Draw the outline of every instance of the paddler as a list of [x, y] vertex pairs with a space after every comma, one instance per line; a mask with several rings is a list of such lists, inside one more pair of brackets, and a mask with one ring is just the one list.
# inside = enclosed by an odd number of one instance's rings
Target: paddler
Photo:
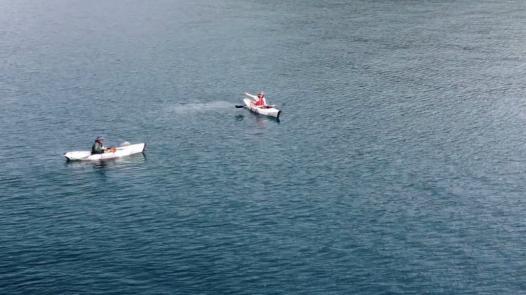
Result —
[[91, 150], [91, 154], [101, 154], [105, 153], [106, 149], [106, 147], [104, 147], [103, 142], [104, 138], [103, 138], [100, 136], [98, 136], [95, 141], [93, 145]]
[[265, 97], [265, 93], [262, 91], [261, 91], [257, 94], [257, 98], [258, 98], [255, 103], [255, 106], [259, 106], [262, 107], [267, 105]]

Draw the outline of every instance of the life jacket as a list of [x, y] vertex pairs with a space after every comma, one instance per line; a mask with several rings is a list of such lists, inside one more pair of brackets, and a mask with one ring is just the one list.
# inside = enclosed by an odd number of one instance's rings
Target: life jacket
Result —
[[258, 96], [258, 99], [255, 104], [257, 106], [265, 106], [266, 104], [266, 100], [264, 96]]

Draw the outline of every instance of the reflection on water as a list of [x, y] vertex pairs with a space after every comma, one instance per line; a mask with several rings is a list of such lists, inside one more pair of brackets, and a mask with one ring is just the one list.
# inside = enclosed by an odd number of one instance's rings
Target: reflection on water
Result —
[[[267, 126], [267, 122], [275, 122], [278, 124], [280, 124], [280, 119], [278, 118], [260, 115], [261, 114], [252, 113], [250, 114], [254, 116], [250, 116], [255, 118], [254, 119], [256, 123], [259, 127], [265, 127]], [[245, 116], [241, 114], [239, 114], [235, 116], [235, 120], [237, 121], [241, 121], [244, 120]]]
[[277, 118], [255, 114], [255, 116], [256, 124], [261, 127], [266, 127], [269, 121], [270, 122], [274, 122], [278, 124], [280, 123], [280, 119], [278, 118]]

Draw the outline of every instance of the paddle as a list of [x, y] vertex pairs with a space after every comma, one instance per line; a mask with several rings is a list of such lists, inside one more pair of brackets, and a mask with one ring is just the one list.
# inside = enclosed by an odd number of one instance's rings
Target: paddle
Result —
[[242, 105], [235, 105], [235, 108], [243, 108], [246, 106]]

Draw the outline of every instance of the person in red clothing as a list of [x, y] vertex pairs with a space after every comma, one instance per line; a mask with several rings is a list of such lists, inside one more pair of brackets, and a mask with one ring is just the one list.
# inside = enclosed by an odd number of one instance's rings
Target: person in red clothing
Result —
[[258, 98], [255, 103], [255, 105], [259, 107], [263, 107], [267, 105], [264, 92], [262, 91], [260, 91], [257, 96]]

